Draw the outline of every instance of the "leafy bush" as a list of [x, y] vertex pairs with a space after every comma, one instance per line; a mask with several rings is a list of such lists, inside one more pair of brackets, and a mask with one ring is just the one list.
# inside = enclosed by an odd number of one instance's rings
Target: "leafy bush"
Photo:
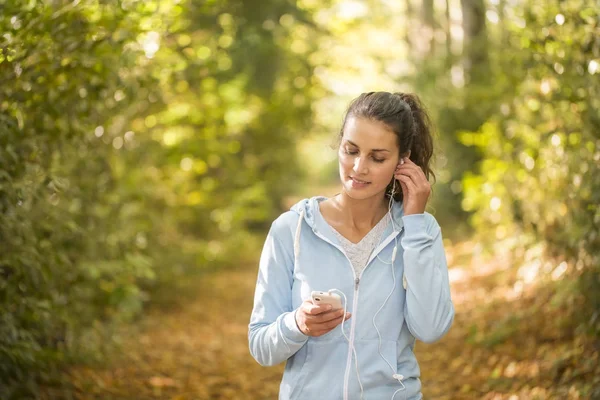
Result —
[[482, 231], [494, 227], [495, 236], [490, 240], [499, 240], [511, 237], [529, 237], [520, 246], [542, 241], [548, 244], [549, 256], [560, 256], [570, 261], [579, 280], [587, 306], [583, 316], [596, 333], [600, 335], [600, 238], [600, 174], [598, 168], [600, 158], [599, 145], [600, 118], [597, 111], [600, 107], [600, 42], [598, 34], [599, 11], [581, 0], [543, 5], [530, 2], [519, 16], [527, 27], [512, 26], [510, 46], [498, 54], [505, 78], [515, 83], [514, 92], [509, 92], [498, 106], [498, 111], [477, 132], [463, 132], [460, 137], [463, 144], [478, 147], [482, 156], [478, 174], [467, 173], [464, 178], [463, 209], [474, 212], [472, 223]]
[[257, 3], [237, 1], [223, 3], [116, 0], [107, 2], [1, 2], [0, 33], [0, 251], [0, 398], [19, 398], [34, 391], [40, 379], [53, 379], [54, 366], [67, 361], [99, 356], [115, 325], [137, 316], [153, 292], [195, 272], [241, 261], [252, 249], [247, 231], [262, 229], [279, 207], [279, 200], [293, 183], [295, 137], [304, 130], [310, 119], [310, 99], [315, 89], [305, 57], [311, 50], [309, 17], [296, 7], [275, 1]]

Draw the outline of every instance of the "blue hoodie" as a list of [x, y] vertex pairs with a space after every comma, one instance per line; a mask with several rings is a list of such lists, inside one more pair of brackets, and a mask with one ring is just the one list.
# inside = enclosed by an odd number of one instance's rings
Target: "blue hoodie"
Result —
[[[392, 209], [394, 224], [389, 224], [362, 273], [358, 277], [333, 231], [320, 213], [319, 204], [326, 197], [314, 197], [299, 202], [274, 221], [266, 239], [261, 257], [252, 312], [249, 327], [249, 345], [252, 356], [264, 367], [287, 361], [280, 388], [279, 399], [334, 400], [362, 399], [367, 400], [396, 399], [421, 400], [420, 370], [414, 354], [415, 341], [432, 342], [438, 340], [449, 330], [454, 318], [454, 308], [451, 300], [447, 266], [440, 226], [428, 212], [404, 216], [402, 203], [394, 202]], [[327, 291], [334, 288], [342, 291], [346, 298], [346, 311], [353, 313], [351, 318], [342, 325], [319, 337], [309, 337], [300, 331], [295, 320], [295, 311], [315, 291]], [[396, 242], [398, 244], [395, 262], [391, 263]]]

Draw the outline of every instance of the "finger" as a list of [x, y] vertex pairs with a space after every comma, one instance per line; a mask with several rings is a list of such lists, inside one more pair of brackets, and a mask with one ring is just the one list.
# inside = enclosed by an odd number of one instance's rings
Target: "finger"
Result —
[[344, 320], [342, 316], [339, 317], [333, 320], [321, 324], [320, 328], [328, 330], [331, 330], [340, 325], [343, 320]]
[[398, 165], [396, 169], [396, 173], [402, 170], [411, 170], [415, 171], [418, 175], [422, 177], [422, 179], [427, 181], [427, 178], [422, 168], [413, 162], [411, 160], [410, 163], [406, 163], [406, 162], [402, 165]]
[[317, 334], [323, 334], [328, 332], [332, 330], [342, 323], [345, 319], [341, 316], [337, 318], [323, 323], [314, 325], [312, 330]]
[[405, 176], [409, 177], [416, 186], [421, 186], [419, 185], [425, 184], [426, 180], [425, 177], [415, 170], [409, 170], [405, 169], [400, 171], [396, 174], [397, 179], [399, 179], [399, 176]]
[[340, 318], [344, 315], [344, 310], [342, 309], [337, 309], [339, 310], [334, 310], [323, 313], [315, 316], [311, 316], [315, 322], [319, 323], [323, 323]]
[[397, 167], [406, 168], [410, 168], [421, 169], [421, 167], [408, 158], [404, 158], [404, 162], [402, 163], [398, 162]]
[[316, 329], [321, 329], [325, 328], [327, 329], [331, 329], [342, 323], [344, 321], [350, 318], [351, 314], [348, 312], [344, 315], [343, 311], [340, 315], [333, 319], [329, 321], [323, 323], [319, 325], [320, 326]]
[[419, 174], [419, 170], [416, 169], [418, 168], [410, 167], [401, 167], [394, 173], [398, 174], [417, 175]]
[[404, 182], [400, 182], [401, 187], [405, 196], [408, 195], [408, 188], [406, 186]]
[[307, 323], [314, 324], [322, 324], [329, 321], [339, 318], [343, 315], [343, 310], [334, 310], [315, 315], [307, 315], [306, 318]]
[[406, 181], [406, 179], [400, 179], [403, 178], [407, 178], [411, 181], [413, 181], [412, 177], [408, 174], [407, 173], [403, 173], [403, 171], [396, 173], [394, 177], [401, 183]]
[[398, 166], [400, 167], [404, 167], [417, 166], [414, 162], [409, 159], [410, 158], [405, 157], [398, 162]]
[[[423, 176], [417, 175], [399, 174], [397, 179], [403, 183], [407, 184], [407, 189], [412, 191], [415, 193], [425, 193], [430, 191], [430, 184], [427, 179]], [[400, 178], [403, 177], [403, 179]]]
[[312, 301], [310, 300], [305, 300], [301, 305], [299, 308], [304, 314], [308, 314], [311, 309], [312, 309], [313, 305]]
[[340, 317], [340, 318], [329, 322], [325, 324], [317, 324], [312, 326], [311, 333], [312, 336], [321, 336], [329, 332], [339, 325], [344, 321], [349, 319], [352, 315], [351, 313], [347, 312], [344, 318]]
[[403, 182], [405, 186], [407, 191], [411, 191], [416, 190], [416, 186], [413, 181], [410, 177], [404, 175], [400, 175], [397, 179], [401, 181], [401, 185]]
[[351, 317], [351, 313], [347, 312], [344, 317], [344, 314], [340, 315], [339, 318], [332, 320], [326, 323], [325, 325], [328, 325], [332, 329]]
[[321, 314], [331, 310], [331, 305], [325, 304], [327, 305], [316, 305], [309, 302], [309, 303], [305, 305], [303, 303], [305, 313], [312, 316]]

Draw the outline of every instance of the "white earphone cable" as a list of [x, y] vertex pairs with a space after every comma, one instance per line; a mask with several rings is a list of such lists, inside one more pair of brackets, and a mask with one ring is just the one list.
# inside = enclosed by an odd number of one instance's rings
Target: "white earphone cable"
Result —
[[[395, 232], [395, 227], [393, 217], [391, 212], [393, 199], [393, 195], [395, 191], [396, 180], [394, 178], [392, 189], [392, 193], [390, 194], [390, 198], [388, 204], [388, 213], [392, 227], [393, 232]], [[398, 242], [397, 241], [397, 237], [395, 237], [395, 246], [393, 251], [392, 258], [391, 262], [388, 262], [380, 258], [379, 255], [376, 256], [380, 261], [384, 263], [389, 265], [393, 265], [394, 260], [395, 262], [395, 257], [396, 255]]]
[[354, 345], [350, 343], [350, 340], [346, 334], [344, 330], [344, 325], [345, 317], [347, 310], [347, 299], [344, 293], [341, 290], [333, 288], [335, 289], [330, 289], [330, 293], [334, 291], [339, 293], [343, 296], [344, 300], [344, 310], [343, 319], [341, 325], [341, 330], [344, 337], [348, 342], [351, 347], [352, 352], [354, 357], [357, 377], [361, 392], [361, 400], [363, 399], [363, 395], [364, 391], [360, 377], [357, 354]]
[[[374, 315], [372, 321], [374, 327], [377, 333], [379, 342], [378, 347], [378, 351], [380, 356], [386, 363], [389, 366], [393, 373], [392, 377], [400, 383], [401, 387], [393, 393], [391, 400], [393, 400], [397, 393], [406, 389], [402, 379], [404, 379], [403, 375], [397, 373], [395, 368], [390, 363], [381, 352], [382, 340], [381, 334], [376, 324], [376, 317], [382, 310], [395, 291], [396, 285], [396, 279], [394, 265], [397, 253], [398, 243], [397, 234], [394, 238], [395, 244], [390, 263], [380, 258], [378, 254], [376, 257], [385, 264], [391, 265], [393, 280], [393, 287], [381, 306]], [[341, 294], [344, 299], [344, 315], [341, 324], [341, 328], [343, 336], [348, 342], [351, 348], [352, 353], [354, 357], [357, 377], [361, 392], [360, 397], [361, 400], [363, 399], [364, 389], [360, 377], [357, 354], [353, 343], [350, 343], [350, 340], [344, 330], [344, 323], [347, 310], [347, 299], [344, 293], [338, 289], [330, 289], [330, 291], [335, 291]], [[395, 191], [396, 179], [393, 180], [392, 192], [390, 195], [390, 200], [388, 204], [388, 212], [394, 234], [397, 232], [391, 210], [392, 209], [393, 195]], [[404, 397], [406, 398], [406, 393]]]
[[[386, 363], [389, 366], [393, 373], [392, 377], [398, 381], [402, 387], [394, 392], [391, 398], [393, 400], [395, 396], [398, 392], [407, 389], [402, 381], [404, 378], [401, 374], [397, 374], [396, 370], [385, 357], [381, 352], [382, 340], [381, 334], [376, 324], [376, 318], [393, 294], [396, 287], [396, 279], [394, 265], [397, 253], [398, 243], [397, 235], [394, 237], [395, 245], [392, 253], [392, 257], [390, 262], [383, 261], [377, 254], [377, 258], [382, 262], [391, 266], [391, 270], [393, 279], [393, 285], [391, 290], [381, 306], [373, 316], [372, 323], [378, 335], [378, 352], [380, 356]], [[393, 232], [396, 232], [396, 228], [394, 224], [394, 220], [391, 212], [392, 206], [393, 196], [395, 192], [396, 179], [393, 180], [392, 192], [390, 195], [390, 200], [388, 204], [388, 214], [389, 214]]]

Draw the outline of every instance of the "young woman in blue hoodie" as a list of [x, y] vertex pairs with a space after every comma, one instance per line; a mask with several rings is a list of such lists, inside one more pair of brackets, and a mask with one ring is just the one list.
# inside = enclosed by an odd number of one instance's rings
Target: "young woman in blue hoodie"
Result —
[[[454, 308], [451, 300], [447, 266], [440, 227], [435, 218], [425, 210], [431, 191], [429, 180], [433, 143], [429, 119], [417, 96], [403, 93], [371, 92], [362, 94], [350, 103], [339, 136], [339, 168], [342, 190], [334, 198], [316, 197], [302, 200], [274, 221], [266, 239], [261, 257], [249, 330], [249, 351], [261, 365], [269, 366], [287, 361], [278, 398], [283, 400], [422, 399], [419, 367], [413, 351], [417, 339], [426, 342], [436, 341], [448, 331], [454, 318]], [[342, 298], [342, 309], [312, 303], [312, 291], [336, 293]]]

